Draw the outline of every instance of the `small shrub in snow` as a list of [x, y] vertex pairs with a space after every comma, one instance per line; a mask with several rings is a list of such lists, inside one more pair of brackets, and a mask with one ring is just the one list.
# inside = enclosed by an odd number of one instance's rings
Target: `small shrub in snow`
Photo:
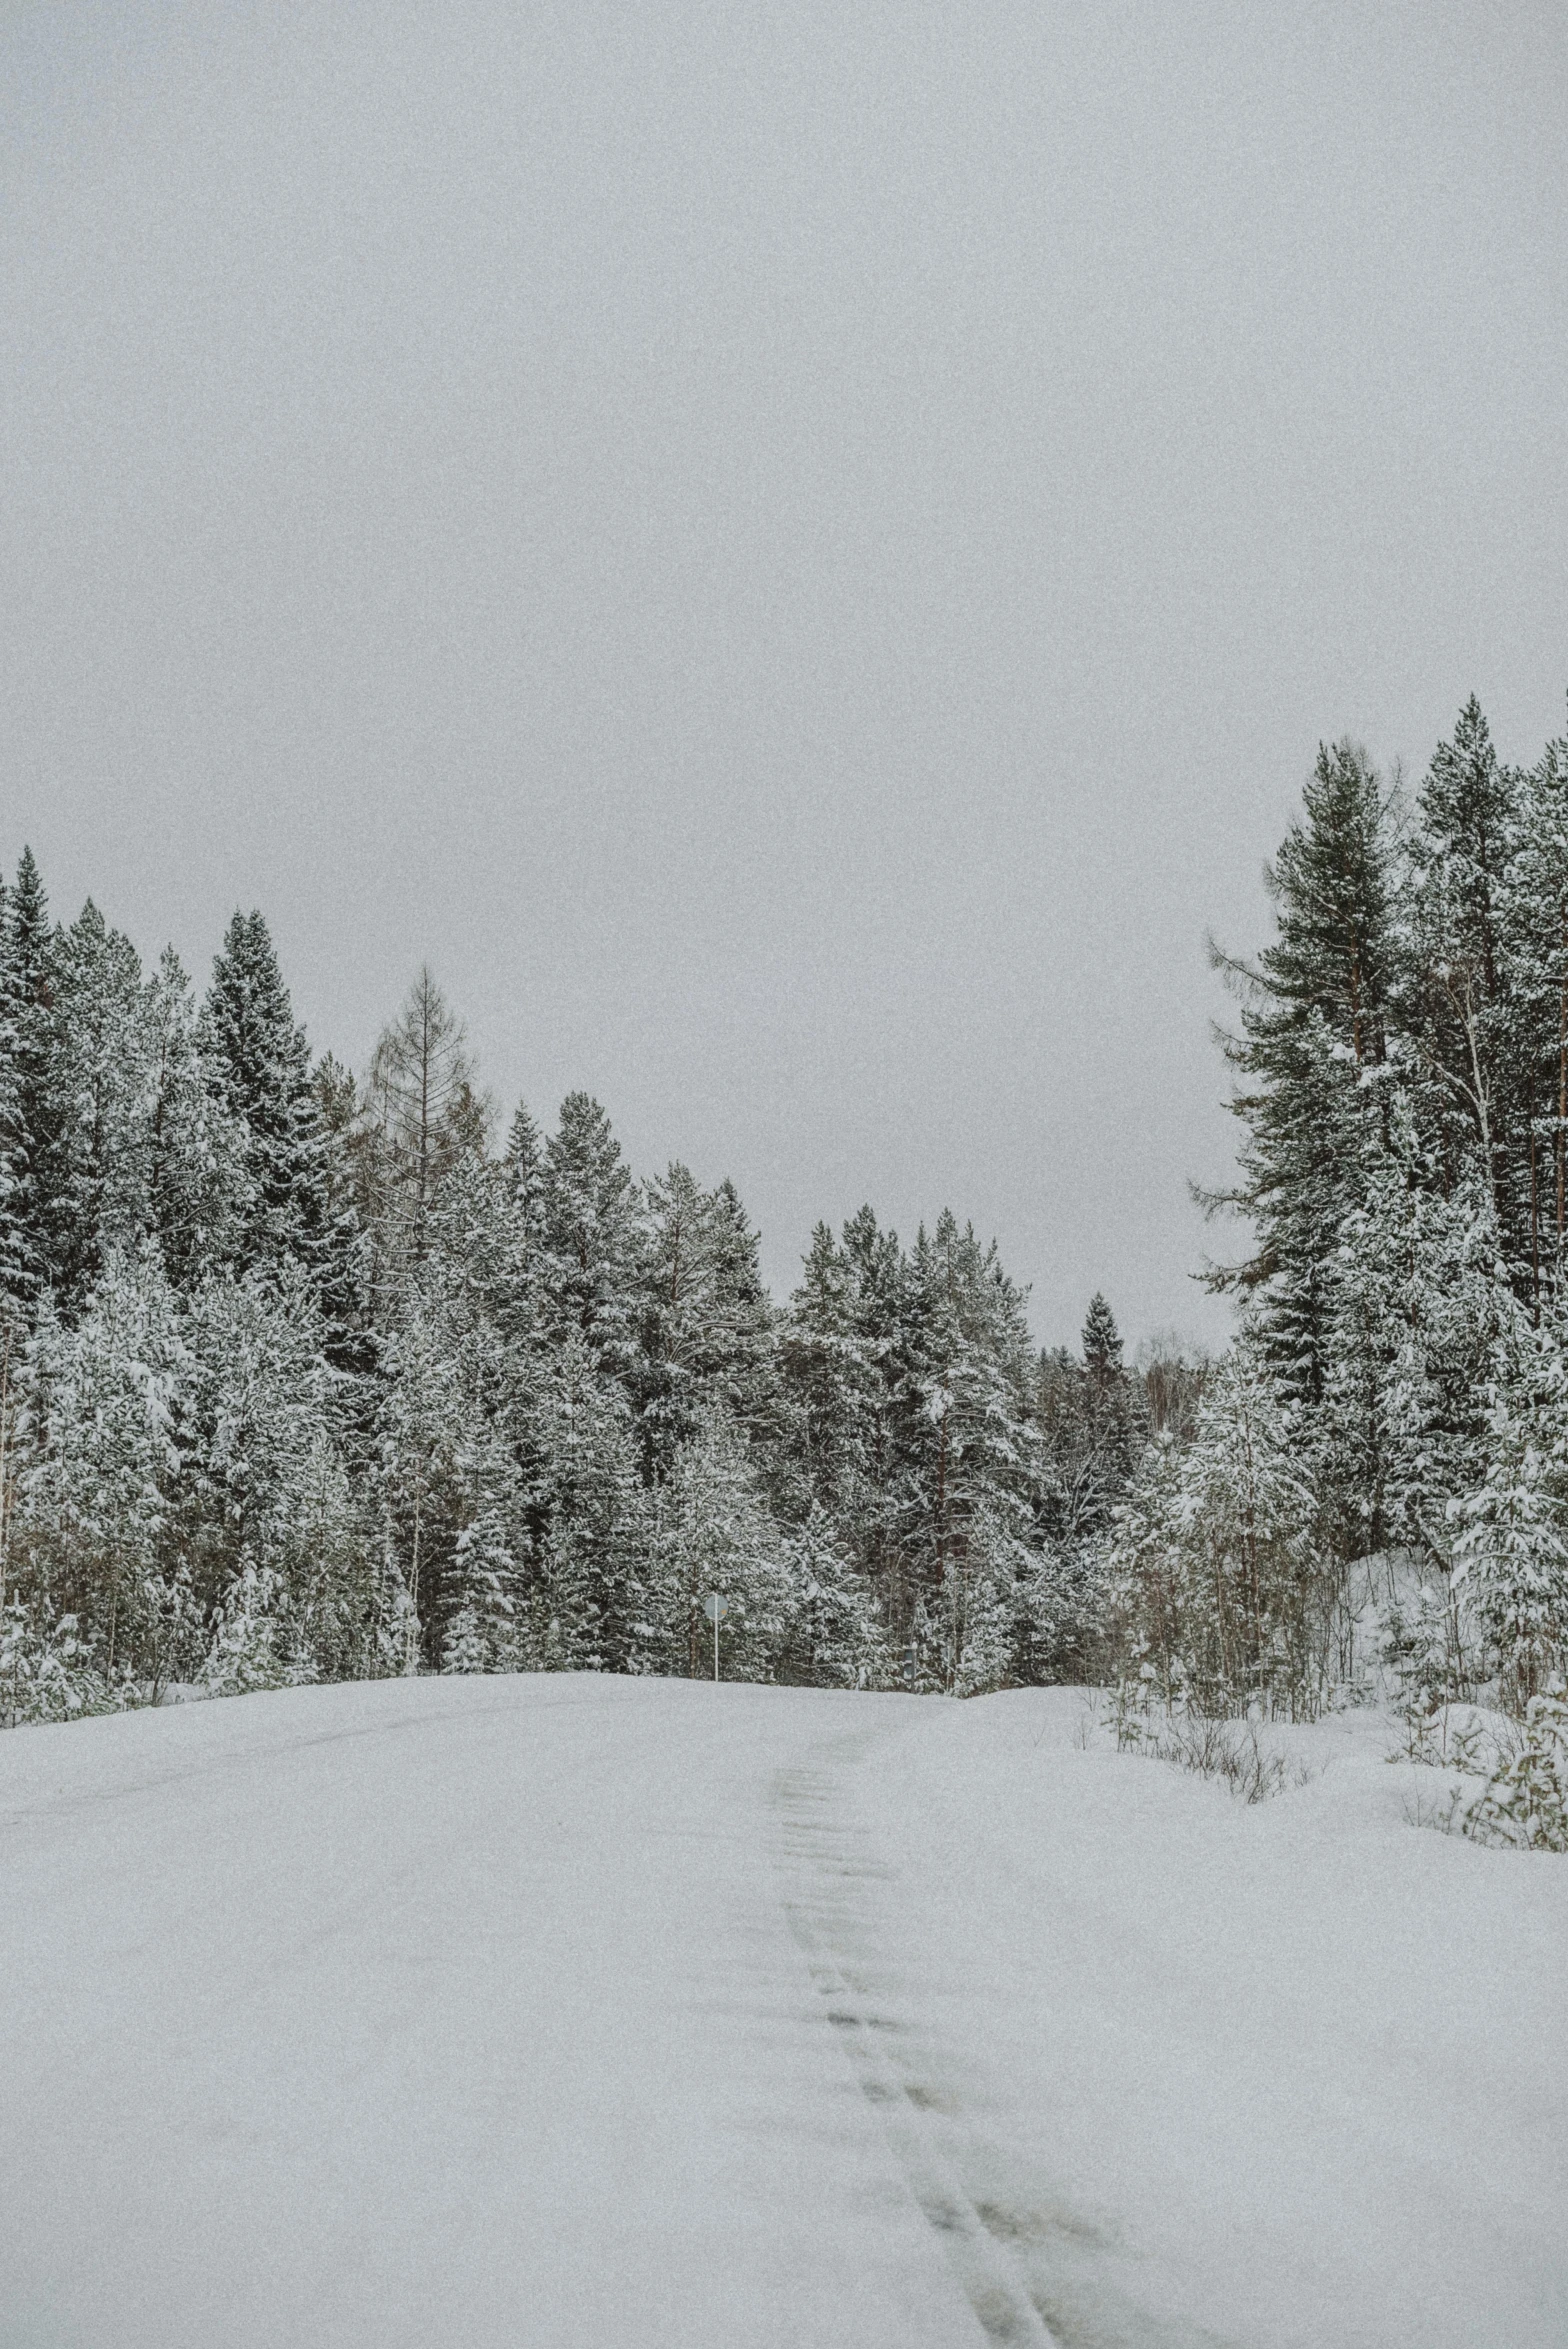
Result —
[[1510, 1754], [1496, 1766], [1478, 1794], [1456, 1803], [1455, 1822], [1463, 1834], [1478, 1842], [1524, 1850], [1568, 1852], [1568, 1687], [1556, 1677], [1545, 1692], [1530, 1701], [1522, 1733]]
[[[1170, 1762], [1198, 1776], [1222, 1781], [1236, 1798], [1252, 1805], [1311, 1779], [1312, 1769], [1261, 1743], [1254, 1720], [1239, 1721], [1175, 1709], [1167, 1713], [1147, 1702], [1148, 1683], [1123, 1683], [1113, 1699], [1112, 1724], [1119, 1749]], [[1145, 1701], [1139, 1702], [1140, 1686], [1145, 1692]]]

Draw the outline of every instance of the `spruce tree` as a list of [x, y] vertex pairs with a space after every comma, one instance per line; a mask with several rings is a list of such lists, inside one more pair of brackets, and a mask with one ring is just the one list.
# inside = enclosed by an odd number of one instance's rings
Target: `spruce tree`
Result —
[[1328, 1370], [1325, 1271], [1342, 1220], [1360, 1201], [1366, 1146], [1378, 1134], [1385, 1064], [1401, 976], [1388, 796], [1362, 752], [1344, 742], [1321, 750], [1304, 798], [1303, 819], [1293, 824], [1268, 876], [1276, 907], [1276, 935], [1252, 968], [1216, 957], [1242, 993], [1240, 1033], [1224, 1042], [1239, 1083], [1230, 1105], [1246, 1129], [1237, 1188], [1209, 1196], [1207, 1205], [1240, 1207], [1253, 1221], [1257, 1245], [1250, 1259], [1212, 1274], [1213, 1285], [1256, 1295], [1260, 1328], [1291, 1391], [1309, 1407], [1320, 1399]]
[[1525, 1167], [1516, 1170], [1515, 1183], [1528, 1223], [1529, 1290], [1532, 1303], [1538, 1310], [1544, 1285], [1559, 1276], [1568, 1239], [1568, 740], [1550, 744], [1537, 767], [1521, 781], [1510, 856], [1500, 897], [1498, 948], [1508, 973], [1506, 1047], [1524, 1121]]
[[1123, 1362], [1123, 1345], [1112, 1311], [1102, 1293], [1097, 1292], [1090, 1303], [1082, 1332], [1084, 1431], [1088, 1456], [1082, 1472], [1085, 1488], [1079, 1519], [1087, 1530], [1099, 1531], [1129, 1482], [1136, 1437], [1136, 1414], [1133, 1384]]
[[150, 1227], [151, 1095], [154, 1051], [138, 956], [126, 937], [111, 929], [90, 899], [77, 921], [51, 939], [44, 1090], [48, 1139], [37, 1158], [42, 1176], [38, 1230], [49, 1282], [67, 1312], [78, 1310], [112, 1249], [133, 1249]]
[[508, 1277], [507, 1298], [501, 1317], [504, 1333], [512, 1343], [530, 1348], [538, 1339], [542, 1305], [541, 1285], [546, 1265], [545, 1190], [545, 1147], [538, 1128], [523, 1102], [519, 1103], [510, 1127], [503, 1162], [506, 1208]]
[[1507, 869], [1514, 852], [1520, 780], [1499, 762], [1480, 706], [1472, 696], [1460, 715], [1452, 742], [1438, 746], [1421, 793], [1411, 899], [1411, 924], [1414, 952], [1412, 1027], [1442, 1137], [1446, 1180], [1457, 1180], [1462, 1163], [1474, 1157], [1515, 1253], [1528, 1253], [1528, 1239], [1518, 1231], [1514, 1176], [1528, 1113], [1528, 1084], [1520, 1086], [1508, 1046], [1512, 1019], [1510, 972], [1503, 950]]
[[558, 1346], [578, 1337], [605, 1371], [627, 1379], [635, 1359], [636, 1253], [633, 1182], [603, 1108], [586, 1093], [574, 1092], [562, 1104], [558, 1129], [546, 1145], [542, 1190], [544, 1260], [541, 1269], [542, 1301], [549, 1335]]
[[648, 1505], [640, 1476], [630, 1405], [621, 1386], [604, 1376], [600, 1360], [583, 1336], [573, 1333], [553, 1352], [542, 1386], [531, 1448], [535, 1471], [528, 1505], [533, 1519], [528, 1600], [529, 1656], [534, 1665], [550, 1669], [628, 1670], [644, 1640], [637, 1627], [645, 1620], [644, 1573], [648, 1534]]
[[718, 1595], [726, 1604], [720, 1635], [720, 1675], [733, 1679], [771, 1679], [790, 1635], [793, 1592], [790, 1549], [757, 1483], [746, 1440], [721, 1407], [710, 1407], [678, 1449], [653, 1507], [655, 1530], [643, 1593], [637, 1660], [642, 1668], [704, 1678], [712, 1670], [712, 1627], [704, 1612], [707, 1596]]
[[440, 1666], [447, 1673], [476, 1674], [516, 1668], [523, 1638], [521, 1553], [525, 1543], [521, 1481], [510, 1449], [493, 1429], [482, 1431], [464, 1450], [459, 1465], [467, 1500], [467, 1521], [458, 1534], [446, 1580]]
[[991, 1660], [965, 1659], [971, 1641], [1000, 1639], [1010, 1602], [992, 1595], [998, 1580], [1010, 1583], [1022, 1568], [1043, 1478], [1038, 1431], [1032, 1415], [1033, 1361], [1021, 1294], [1005, 1275], [994, 1242], [986, 1247], [946, 1209], [929, 1236], [922, 1228], [912, 1256], [912, 1397], [920, 1403], [905, 1422], [911, 1493], [920, 1510], [920, 1590], [929, 1620], [943, 1624], [946, 1685], [959, 1690], [978, 1669], [990, 1679]]
[[59, 1182], [59, 1104], [52, 1091], [50, 1063], [52, 990], [51, 935], [46, 894], [35, 858], [29, 846], [23, 850], [15, 885], [6, 897], [4, 943], [6, 1013], [11, 1035], [11, 1064], [8, 1088], [7, 1172], [10, 1186], [4, 1249], [9, 1278], [21, 1296], [34, 1296], [51, 1283], [56, 1192]]
[[914, 1361], [914, 1312], [910, 1269], [895, 1233], [883, 1228], [868, 1205], [846, 1223], [840, 1243], [826, 1226], [818, 1225], [780, 1336], [797, 1511], [818, 1503], [846, 1543], [856, 1568], [877, 1595], [894, 1638], [904, 1639], [921, 1574], [925, 1551], [908, 1431], [921, 1406]]
[[733, 1184], [724, 1182], [712, 1193], [702, 1191], [688, 1169], [678, 1164], [644, 1188], [640, 1268], [639, 1350], [634, 1376], [640, 1426], [649, 1472], [655, 1478], [667, 1473], [675, 1450], [708, 1411], [721, 1407], [736, 1424], [763, 1438], [777, 1423], [771, 1304], [761, 1278], [756, 1238]]
[[141, 1142], [148, 1227], [159, 1245], [169, 1276], [179, 1290], [191, 1290], [205, 1274], [233, 1263], [239, 1251], [247, 1201], [246, 1133], [220, 1101], [190, 983], [173, 947], [167, 948], [145, 997], [146, 1086], [143, 1107], [146, 1130]]
[[217, 959], [205, 1009], [205, 1035], [219, 1101], [244, 1130], [247, 1191], [239, 1253], [241, 1268], [275, 1269], [290, 1257], [320, 1272], [325, 1246], [326, 1147], [319, 1106], [311, 1087], [309, 1050], [303, 1030], [297, 1025], [267, 926], [259, 912], [235, 913]]

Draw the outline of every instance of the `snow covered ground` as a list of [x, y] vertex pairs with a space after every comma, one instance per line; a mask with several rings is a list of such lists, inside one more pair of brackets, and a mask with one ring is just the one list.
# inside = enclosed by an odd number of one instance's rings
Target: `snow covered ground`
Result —
[[1344, 1721], [1304, 1735], [1321, 1775], [1253, 1810], [1213, 1785], [1091, 1739], [1073, 1692], [1028, 1692], [966, 1703], [558, 1676], [293, 1691], [0, 1737], [0, 2337], [9, 2349], [433, 2349], [638, 2348], [949, 2349], [964, 2343], [1559, 2348], [1568, 2338], [1568, 1861], [1484, 1850], [1405, 1824], [1403, 1805], [1434, 1776], [1385, 1764], [1379, 1725]]

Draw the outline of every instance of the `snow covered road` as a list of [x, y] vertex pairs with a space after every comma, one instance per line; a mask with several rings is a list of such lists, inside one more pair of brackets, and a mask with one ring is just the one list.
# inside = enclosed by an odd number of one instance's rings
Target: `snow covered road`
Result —
[[1482, 1851], [1402, 1824], [1400, 1780], [1356, 1725], [1320, 1733], [1333, 1764], [1316, 1783], [1254, 1811], [1160, 1765], [1082, 1746], [1082, 1703], [1068, 1691], [969, 1702], [555, 1676], [306, 1689], [0, 1738], [0, 2339], [7, 2349], [491, 2349], [919, 2348], [1014, 2343], [1545, 2349], [1568, 2340], [1567, 1863]]

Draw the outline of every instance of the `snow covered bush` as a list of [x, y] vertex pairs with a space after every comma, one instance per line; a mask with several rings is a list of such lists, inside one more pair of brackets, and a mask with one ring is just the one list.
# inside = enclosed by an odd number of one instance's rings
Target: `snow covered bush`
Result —
[[246, 1565], [230, 1587], [221, 1606], [200, 1684], [208, 1696], [237, 1695], [313, 1681], [315, 1669], [291, 1619], [280, 1577], [267, 1569]]
[[116, 1700], [101, 1672], [94, 1667], [91, 1648], [80, 1636], [77, 1619], [68, 1615], [38, 1627], [20, 1601], [11, 1601], [0, 1615], [0, 1727], [61, 1720], [116, 1709]]
[[1171, 1763], [1198, 1776], [1221, 1781], [1236, 1798], [1250, 1805], [1261, 1802], [1293, 1785], [1308, 1783], [1312, 1771], [1263, 1743], [1256, 1720], [1236, 1721], [1139, 1703], [1136, 1683], [1117, 1690], [1110, 1718], [1118, 1749]]
[[1455, 1820], [1463, 1834], [1479, 1842], [1517, 1849], [1568, 1853], [1568, 1686], [1555, 1677], [1543, 1692], [1529, 1700], [1522, 1731], [1511, 1752], [1493, 1770], [1478, 1794], [1456, 1805]]

